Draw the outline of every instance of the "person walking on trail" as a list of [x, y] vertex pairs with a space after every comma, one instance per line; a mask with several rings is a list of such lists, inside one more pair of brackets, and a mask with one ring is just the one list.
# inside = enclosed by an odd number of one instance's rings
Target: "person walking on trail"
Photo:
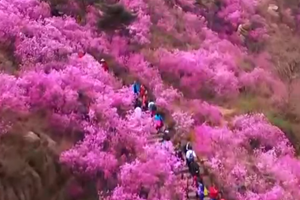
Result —
[[133, 88], [134, 94], [138, 96], [140, 92], [140, 84], [136, 81], [134, 81]]
[[170, 141], [171, 139], [170, 134], [169, 136], [169, 131], [167, 128], [163, 133], [162, 141]]
[[148, 97], [147, 90], [144, 95], [142, 97], [142, 107], [143, 111], [146, 111], [148, 107]]
[[200, 168], [199, 164], [195, 161], [193, 161], [190, 163], [190, 167], [189, 171], [190, 169], [190, 175], [191, 173], [192, 177], [196, 178], [200, 176]]
[[199, 182], [198, 183], [197, 192], [197, 196], [198, 196], [200, 200], [204, 200], [205, 197], [208, 196], [208, 191], [206, 187], [204, 185], [203, 181]]
[[189, 172], [192, 176], [193, 180], [193, 185], [196, 185], [197, 187], [197, 181], [200, 176], [200, 167], [196, 161], [192, 161], [189, 165]]
[[155, 122], [155, 126], [156, 130], [160, 130], [163, 126], [163, 119], [161, 115], [157, 113], [156, 113], [154, 117]]
[[154, 116], [157, 109], [156, 105], [154, 101], [150, 101], [148, 104], [148, 110], [150, 111], [151, 115], [152, 118]]
[[146, 91], [146, 89], [144, 85], [142, 84], [140, 87], [140, 97], [143, 97], [145, 95]]
[[134, 111], [135, 116], [139, 118], [142, 116], [142, 109], [140, 107], [136, 107]]
[[100, 61], [101, 66], [104, 70], [105, 71], [107, 72], [108, 70], [108, 65], [106, 61], [104, 61], [106, 60], [102, 58]]
[[209, 189], [209, 194], [210, 200], [218, 200], [218, 197], [219, 193], [214, 184], [212, 184], [212, 185]]
[[158, 132], [163, 126], [163, 121], [161, 120], [156, 120], [155, 123], [155, 127]]
[[191, 166], [190, 164], [195, 161], [196, 157], [196, 153], [194, 151], [191, 146], [189, 146], [187, 151], [186, 154], [186, 159], [187, 165], [190, 171], [191, 171]]

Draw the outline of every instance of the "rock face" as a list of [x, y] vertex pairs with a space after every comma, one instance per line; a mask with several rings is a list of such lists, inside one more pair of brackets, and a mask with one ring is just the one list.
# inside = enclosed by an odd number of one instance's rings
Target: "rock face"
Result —
[[58, 156], [49, 148], [54, 145], [51, 141], [49, 142], [47, 138], [43, 137], [39, 134], [30, 132], [26, 134], [7, 134], [0, 137], [0, 200], [67, 200], [64, 189], [63, 189], [68, 177], [66, 173], [61, 168], [58, 163]]

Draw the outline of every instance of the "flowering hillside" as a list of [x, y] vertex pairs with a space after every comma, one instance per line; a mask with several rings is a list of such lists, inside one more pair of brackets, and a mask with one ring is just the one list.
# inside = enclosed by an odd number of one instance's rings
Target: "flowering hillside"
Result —
[[[185, 164], [175, 156], [171, 142], [167, 148], [158, 143], [149, 143], [148, 139], [156, 132], [151, 113], [145, 112], [140, 115], [134, 112], [132, 84], [136, 79], [146, 86], [150, 97], [165, 114], [166, 124], [174, 129], [173, 143], [190, 138], [197, 153], [208, 160], [207, 165], [228, 199], [246, 200], [288, 200], [300, 198], [300, 162], [296, 156], [298, 152], [300, 105], [298, 99], [300, 52], [298, 44], [299, 7], [293, 1], [289, 4], [280, 0], [272, 8], [270, 0], [221, 0], [209, 1], [179, 0], [166, 1], [122, 0], [117, 2], [108, 0], [0, 0], [0, 7], [0, 93], [0, 174], [0, 200], [79, 200], [83, 199], [128, 200], [186, 200], [186, 181], [175, 174]], [[235, 111], [234, 116], [224, 116], [221, 107], [227, 107]], [[103, 58], [107, 61], [108, 69], [103, 68]]]

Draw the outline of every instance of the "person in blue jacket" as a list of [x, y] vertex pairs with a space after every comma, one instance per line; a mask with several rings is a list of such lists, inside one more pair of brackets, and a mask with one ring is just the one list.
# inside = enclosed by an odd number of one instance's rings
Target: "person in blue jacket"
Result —
[[134, 94], [137, 95], [139, 94], [140, 90], [140, 84], [136, 81], [134, 81], [133, 88]]
[[157, 113], [154, 115], [154, 120], [161, 121], [163, 121], [163, 119], [161, 115]]
[[158, 130], [163, 127], [163, 119], [161, 115], [157, 113], [156, 113], [154, 117], [154, 119], [156, 123], [156, 129]]
[[202, 181], [199, 181], [197, 185], [198, 185], [197, 190], [197, 196], [198, 196], [200, 200], [204, 200], [204, 198], [208, 195], [207, 192], [208, 194], [207, 190]]

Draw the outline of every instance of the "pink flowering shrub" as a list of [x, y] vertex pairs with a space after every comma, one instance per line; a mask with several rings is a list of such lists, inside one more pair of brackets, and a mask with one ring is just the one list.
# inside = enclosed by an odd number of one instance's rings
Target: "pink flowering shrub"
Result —
[[[6, 75], [2, 75], [1, 77], [7, 83], [1, 87], [2, 93], [1, 100], [2, 110], [7, 109], [17, 112], [22, 111], [27, 112], [42, 109], [48, 110], [52, 112], [53, 121], [60, 122], [60, 118], [63, 122], [63, 126], [69, 126], [72, 120], [76, 121], [81, 120], [81, 113], [82, 103], [78, 99], [78, 92], [82, 91], [91, 98], [90, 107], [90, 112], [99, 113], [104, 113], [101, 115], [112, 116], [118, 116], [116, 108], [120, 106], [129, 109], [134, 96], [127, 95], [132, 89], [119, 88], [119, 84], [108, 74], [103, 72], [98, 63], [95, 63], [94, 59], [86, 57], [86, 61], [90, 61], [89, 66], [83, 61], [72, 64], [66, 64], [66, 68], [59, 71], [53, 70], [49, 71], [49, 73], [45, 73], [42, 71], [33, 71], [25, 72], [18, 78]], [[114, 90], [119, 89], [120, 93], [115, 93]], [[83, 65], [85, 70], [81, 70]], [[10, 89], [15, 88], [14, 91]]]
[[[185, 45], [188, 44], [192, 46], [201, 42], [203, 36], [201, 30], [201, 29], [205, 27], [206, 23], [203, 16], [199, 15], [198, 13], [188, 12], [184, 12], [183, 6], [189, 10], [193, 10], [195, 6], [192, 6], [191, 0], [190, 2], [186, 1], [179, 2], [179, 1], [168, 2], [161, 0], [156, 0], [149, 2], [149, 11], [152, 17], [152, 22], [159, 29], [161, 33], [165, 33], [172, 36], [176, 42], [181, 42]], [[170, 9], [170, 5], [173, 5], [172, 9]]]
[[[182, 51], [175, 51], [171, 52], [161, 49], [156, 52], [159, 59], [159, 71], [170, 73], [177, 78], [181, 87], [190, 94], [195, 94], [202, 90], [209, 90], [218, 96], [233, 96], [238, 93], [238, 78], [236, 77], [234, 72], [238, 71], [236, 60], [242, 53], [237, 49], [228, 41], [218, 39], [209, 32], [206, 35], [211, 37], [204, 41], [203, 48], [196, 51], [190, 51], [186, 52]], [[197, 81], [197, 85], [193, 84]]]
[[179, 111], [172, 113], [172, 116], [176, 123], [176, 129], [178, 132], [179, 133], [184, 136], [184, 135], [188, 134], [191, 128], [194, 124], [194, 119], [188, 113], [178, 112]]
[[[157, 146], [150, 147], [146, 146], [145, 148], [145, 152], [138, 157], [138, 159], [131, 163], [123, 165], [121, 169], [120, 176], [120, 183], [121, 183], [110, 199], [116, 199], [115, 192], [121, 190], [131, 196], [138, 196], [142, 188], [147, 191], [149, 199], [155, 199], [159, 198], [170, 199], [186, 199], [183, 186], [180, 179], [173, 174], [174, 167], [178, 161], [176, 157], [166, 150], [161, 147]], [[154, 159], [148, 159], [149, 157]]]
[[134, 40], [135, 41], [141, 44], [145, 44], [150, 42], [149, 39], [150, 30], [149, 30], [152, 24], [150, 20], [150, 16], [148, 13], [148, 5], [143, 1], [136, 1], [124, 0], [119, 1], [125, 5], [125, 6], [136, 14], [137, 14], [137, 20], [136, 20], [128, 27], [129, 31], [132, 35]]
[[224, 7], [222, 7], [221, 11], [219, 11], [218, 15], [223, 18], [227, 20], [236, 25], [237, 25], [240, 23], [242, 23], [250, 17], [255, 13], [255, 9], [259, 2], [255, 0], [250, 1], [238, 0], [225, 0], [221, 2], [225, 3], [224, 4]]
[[[213, 128], [206, 125], [203, 125], [196, 128], [196, 149], [200, 152], [208, 156], [210, 166], [219, 176], [225, 183], [232, 183], [231, 186], [226, 186], [233, 195], [239, 197], [236, 199], [245, 199], [260, 198], [265, 199], [269, 198], [277, 200], [282, 199], [288, 199], [293, 195], [299, 196], [299, 191], [295, 192], [295, 188], [299, 186], [299, 179], [287, 162], [284, 166], [282, 161], [289, 162], [294, 166], [300, 164], [294, 160], [294, 150], [285, 136], [278, 128], [268, 123], [263, 115], [253, 115], [237, 116], [233, 122], [233, 131], [226, 128]], [[237, 190], [233, 188], [239, 185], [246, 188]], [[290, 176], [282, 176], [281, 173], [290, 173]], [[236, 151], [231, 151], [232, 147]]]
[[194, 108], [193, 117], [196, 121], [197, 124], [204, 123], [202, 122], [206, 121], [210, 122], [214, 124], [218, 124], [221, 122], [222, 116], [221, 112], [219, 110], [216, 106], [211, 105], [204, 101], [205, 102], [202, 102], [198, 100], [192, 100], [189, 105]]

